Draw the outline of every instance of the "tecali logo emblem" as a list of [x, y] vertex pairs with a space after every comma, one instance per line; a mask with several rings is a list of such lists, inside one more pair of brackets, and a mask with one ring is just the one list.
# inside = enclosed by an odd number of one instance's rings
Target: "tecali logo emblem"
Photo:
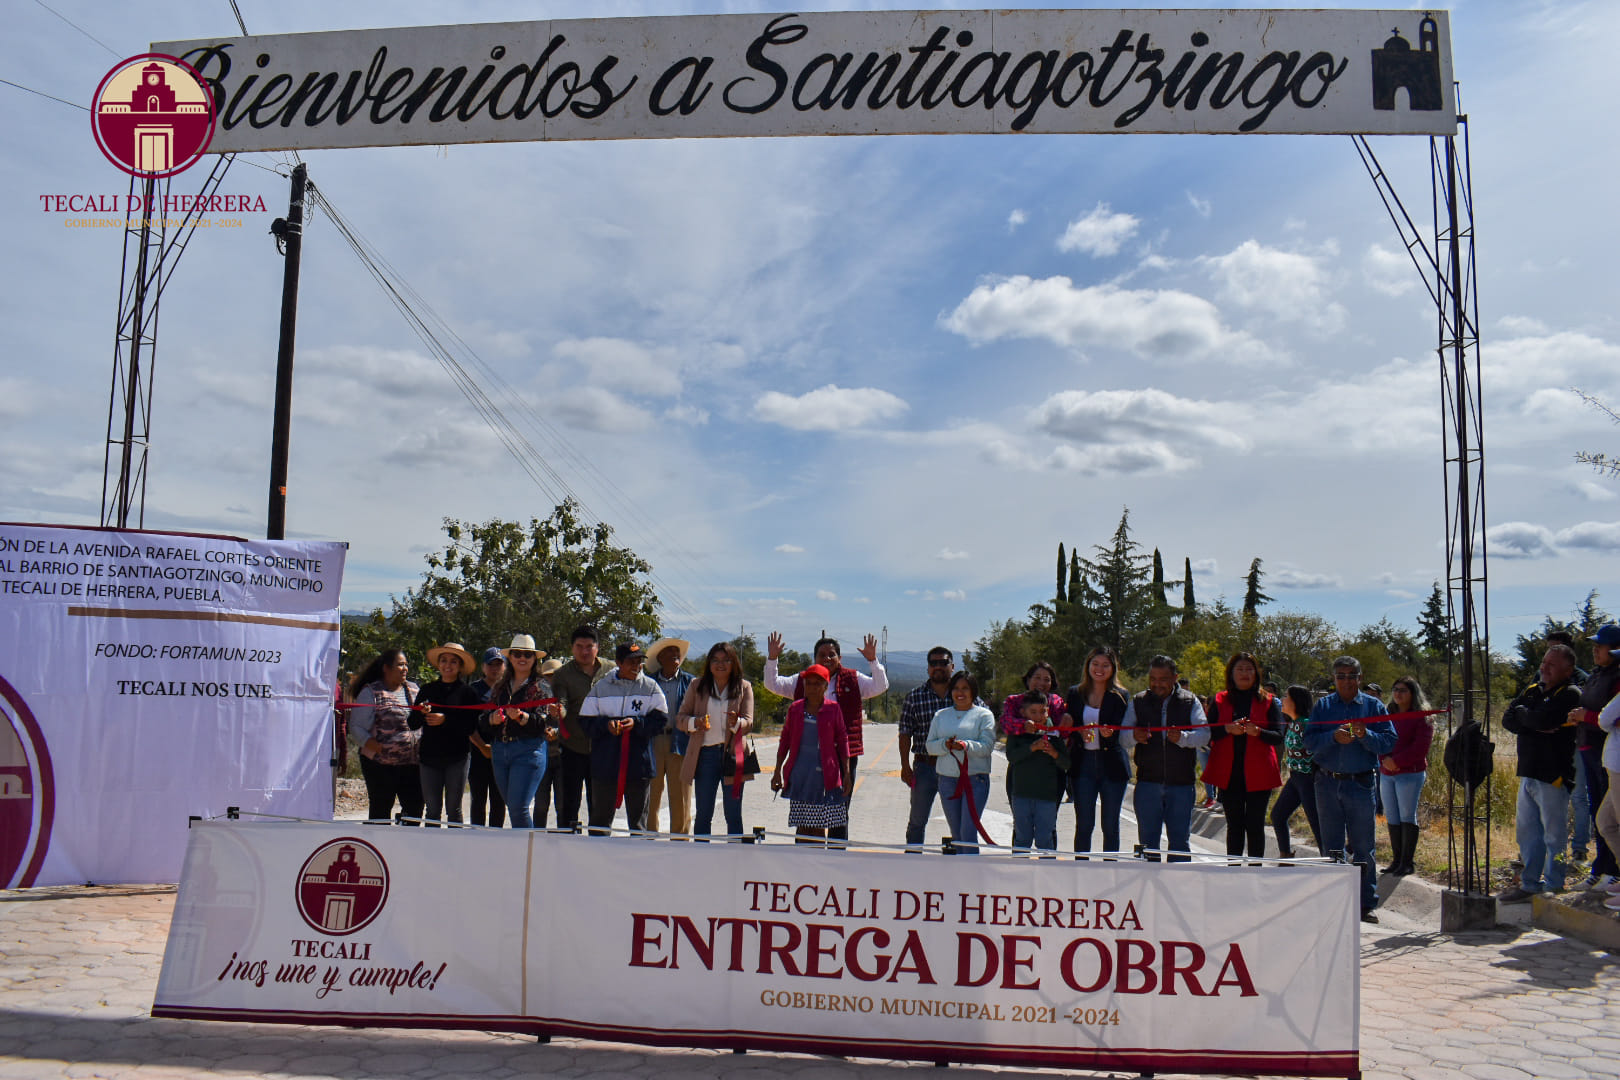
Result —
[[139, 177], [159, 178], [176, 174], [193, 164], [206, 149], [214, 134], [214, 103], [209, 91], [193, 68], [173, 57], [161, 54], [144, 54], [123, 60], [109, 71], [98, 86], [92, 105], [92, 125], [97, 143], [107, 158], [120, 169]]
[[296, 891], [300, 914], [309, 926], [323, 934], [341, 936], [354, 933], [370, 923], [383, 908], [389, 890], [389, 876], [385, 861], [375, 848], [359, 838], [345, 837], [330, 842], [317, 849], [306, 861], [300, 871]]

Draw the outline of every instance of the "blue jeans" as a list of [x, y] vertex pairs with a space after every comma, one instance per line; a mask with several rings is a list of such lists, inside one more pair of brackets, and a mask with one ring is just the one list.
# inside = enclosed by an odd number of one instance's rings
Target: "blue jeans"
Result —
[[[1161, 829], [1168, 837], [1164, 849], [1175, 852], [1190, 852], [1190, 819], [1195, 796], [1195, 784], [1173, 785], [1137, 780], [1133, 805], [1138, 824], [1138, 839], [1145, 848], [1158, 849]], [[1166, 861], [1173, 862], [1191, 861], [1189, 855], [1169, 855]], [[1158, 861], [1158, 855], [1148, 855], [1149, 860]]]
[[1016, 848], [1035, 848], [1056, 852], [1056, 828], [1059, 804], [1056, 800], [1021, 796], [1012, 796], [1011, 803], [1013, 822], [1013, 834], [1012, 845]]
[[1418, 824], [1417, 814], [1420, 793], [1425, 781], [1426, 772], [1392, 775], [1379, 774], [1379, 780], [1387, 823]]
[[1074, 851], [1079, 854], [1091, 851], [1091, 840], [1096, 821], [1096, 810], [1099, 796], [1102, 804], [1101, 828], [1104, 851], [1116, 852], [1120, 850], [1120, 814], [1127, 785], [1126, 781], [1110, 780], [1094, 769], [1075, 774], [1072, 778], [1070, 790], [1075, 809], [1076, 827], [1074, 841]]
[[[1601, 762], [1601, 747], [1578, 751], [1578, 762], [1586, 780], [1589, 802], [1594, 823], [1609, 789], [1609, 775]], [[1594, 828], [1595, 856], [1591, 865], [1591, 872], [1600, 875], [1620, 875], [1620, 864], [1616, 860], [1616, 853], [1611, 849], [1603, 835]], [[1612, 734], [1608, 737], [1620, 737]]]
[[722, 792], [723, 812], [727, 834], [736, 837], [743, 836], [742, 803], [740, 795], [734, 796], [732, 784], [723, 780], [721, 773], [725, 747], [719, 744], [703, 748], [699, 753], [694, 779], [695, 805], [694, 836], [711, 836], [717, 787]]
[[[978, 832], [966, 798], [954, 798], [958, 784], [958, 778], [954, 776], [940, 776], [939, 798], [956, 854], [978, 854]], [[980, 773], [973, 773], [968, 776], [974, 805], [982, 814], [987, 799], [989, 787], [989, 775]]]
[[512, 828], [534, 828], [534, 823], [531, 809], [546, 769], [547, 759], [547, 744], [543, 738], [493, 743], [491, 762], [496, 783], [508, 810]]
[[1344, 850], [1362, 871], [1361, 908], [1364, 913], [1377, 907], [1376, 871], [1374, 866], [1375, 824], [1373, 793], [1376, 783], [1373, 773], [1336, 779], [1325, 771], [1317, 770], [1316, 775], [1316, 794], [1324, 854]]
[[1580, 760], [1583, 754], [1577, 749], [1575, 777], [1571, 792], [1570, 806], [1573, 817], [1573, 827], [1571, 835], [1571, 848], [1585, 852], [1590, 845], [1594, 810], [1588, 778]]
[[939, 794], [939, 781], [935, 759], [930, 756], [913, 757], [913, 769], [914, 781], [910, 793], [910, 809], [906, 829], [905, 842], [909, 848], [920, 849], [925, 841], [926, 826], [932, 812], [933, 803]]
[[1313, 840], [1320, 854], [1326, 853], [1321, 836], [1318, 808], [1315, 791], [1315, 773], [1290, 770], [1281, 791], [1271, 809], [1270, 820], [1278, 842], [1279, 852], [1292, 851], [1289, 821], [1295, 809], [1304, 809]]
[[1568, 787], [1521, 777], [1517, 804], [1516, 829], [1521, 859], [1524, 864], [1521, 877], [1522, 888], [1531, 892], [1562, 890], [1565, 882], [1564, 856], [1567, 842], [1570, 795]]

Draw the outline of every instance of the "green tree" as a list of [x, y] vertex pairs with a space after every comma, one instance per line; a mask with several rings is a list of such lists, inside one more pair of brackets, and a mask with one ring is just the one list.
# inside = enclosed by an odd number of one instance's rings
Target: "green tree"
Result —
[[505, 644], [515, 632], [531, 634], [541, 649], [565, 657], [571, 629], [582, 622], [596, 625], [605, 646], [621, 639], [645, 639], [659, 630], [658, 597], [648, 578], [651, 566], [628, 548], [614, 544], [611, 526], [584, 522], [577, 503], [567, 500], [544, 519], [532, 518], [528, 525], [497, 519], [477, 524], [445, 518], [446, 546], [426, 556], [428, 568], [420, 585], [394, 601], [386, 617], [379, 607], [365, 620], [344, 622], [345, 667], [353, 670], [381, 649], [392, 645], [405, 649], [414, 663], [421, 664], [425, 649], [445, 640], [459, 640], [475, 654], [489, 644]]
[[1227, 655], [1219, 642], [1210, 640], [1199, 640], [1186, 647], [1177, 659], [1180, 677], [1188, 679], [1192, 691], [1202, 697], [1206, 697], [1225, 688], [1225, 666]]
[[1261, 591], [1261, 582], [1264, 575], [1261, 568], [1262, 560], [1257, 556], [1251, 563], [1246, 580], [1245, 597], [1242, 610], [1245, 617], [1254, 618], [1258, 616], [1258, 606], [1271, 602], [1272, 598]]
[[1439, 659], [1449, 659], [1457, 642], [1456, 633], [1450, 622], [1444, 597], [1436, 579], [1418, 617], [1419, 630], [1418, 640], [1422, 647], [1432, 656]]
[[1155, 546], [1152, 558], [1152, 587], [1154, 599], [1159, 607], [1167, 606], [1165, 591], [1166, 584], [1164, 568], [1160, 550]]
[[[1172, 629], [1168, 608], [1155, 604], [1151, 580], [1151, 558], [1130, 535], [1129, 510], [1126, 506], [1108, 545], [1094, 545], [1095, 558], [1081, 561], [1085, 601], [1093, 613], [1096, 635], [1117, 650], [1125, 667], [1139, 671]], [[1071, 605], [1075, 599], [1071, 588]]]
[[1056, 580], [1056, 588], [1055, 599], [1060, 605], [1068, 600], [1066, 586], [1068, 569], [1066, 552], [1064, 543], [1060, 541], [1057, 553]]
[[1298, 684], [1308, 686], [1318, 685], [1329, 675], [1329, 666], [1339, 646], [1339, 632], [1328, 620], [1317, 614], [1299, 611], [1279, 611], [1256, 619], [1251, 649], [1266, 667], [1268, 676], [1283, 686]]
[[1189, 626], [1196, 620], [1197, 608], [1194, 593], [1193, 576], [1190, 563], [1190, 556], [1186, 556], [1184, 563], [1182, 622], [1183, 627]]

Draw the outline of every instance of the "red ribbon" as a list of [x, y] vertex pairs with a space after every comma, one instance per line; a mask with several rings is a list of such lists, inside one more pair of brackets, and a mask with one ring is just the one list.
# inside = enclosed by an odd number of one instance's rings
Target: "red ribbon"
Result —
[[[1158, 726], [1095, 725], [1055, 726], [1042, 728], [1041, 733], [1060, 733], [1065, 734], [1097, 730], [1104, 726], [1111, 726], [1117, 732], [1128, 730], [1138, 731], [1161, 732], [1173, 730], [1188, 731], [1204, 728], [1224, 727], [1226, 722], [1214, 721], [1201, 724]], [[1302, 718], [1290, 722], [1296, 723], [1341, 725], [1354, 722], [1370, 723], [1384, 721], [1408, 720], [1437, 714], [1448, 713], [1449, 709], [1431, 709], [1364, 717], [1314, 721]]]
[[[504, 708], [531, 709], [558, 702], [555, 697], [535, 700], [502, 704], [487, 703], [464, 705], [442, 705], [431, 703], [417, 702], [410, 707], [414, 710], [427, 712], [451, 710], [491, 711]], [[377, 704], [366, 704], [351, 702], [338, 702], [333, 706], [339, 710], [351, 710], [361, 708], [377, 708]]]
[[973, 793], [967, 766], [966, 751], [962, 751], [962, 756], [958, 757], [956, 751], [950, 750], [952, 757], [957, 761], [959, 768], [956, 787], [951, 799], [964, 798], [970, 815], [979, 836], [990, 846], [998, 846], [984, 829]]

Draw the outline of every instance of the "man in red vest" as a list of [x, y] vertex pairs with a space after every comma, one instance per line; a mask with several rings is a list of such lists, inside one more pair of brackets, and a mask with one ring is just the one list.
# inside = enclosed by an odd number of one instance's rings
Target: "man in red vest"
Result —
[[[847, 805], [855, 786], [855, 775], [863, 749], [861, 724], [863, 719], [862, 700], [882, 695], [888, 688], [886, 672], [877, 659], [877, 641], [874, 635], [867, 633], [860, 651], [873, 673], [869, 675], [842, 666], [840, 644], [833, 638], [823, 637], [814, 645], [814, 662], [826, 668], [831, 676], [825, 698], [839, 706], [849, 733], [850, 757], [850, 783], [844, 788], [844, 797]], [[783, 651], [784, 639], [774, 630], [768, 637], [768, 655], [763, 674], [763, 685], [774, 694], [793, 700], [803, 698], [803, 676], [781, 676], [778, 672], [778, 661]], [[848, 825], [831, 827], [828, 838], [848, 840]]]

